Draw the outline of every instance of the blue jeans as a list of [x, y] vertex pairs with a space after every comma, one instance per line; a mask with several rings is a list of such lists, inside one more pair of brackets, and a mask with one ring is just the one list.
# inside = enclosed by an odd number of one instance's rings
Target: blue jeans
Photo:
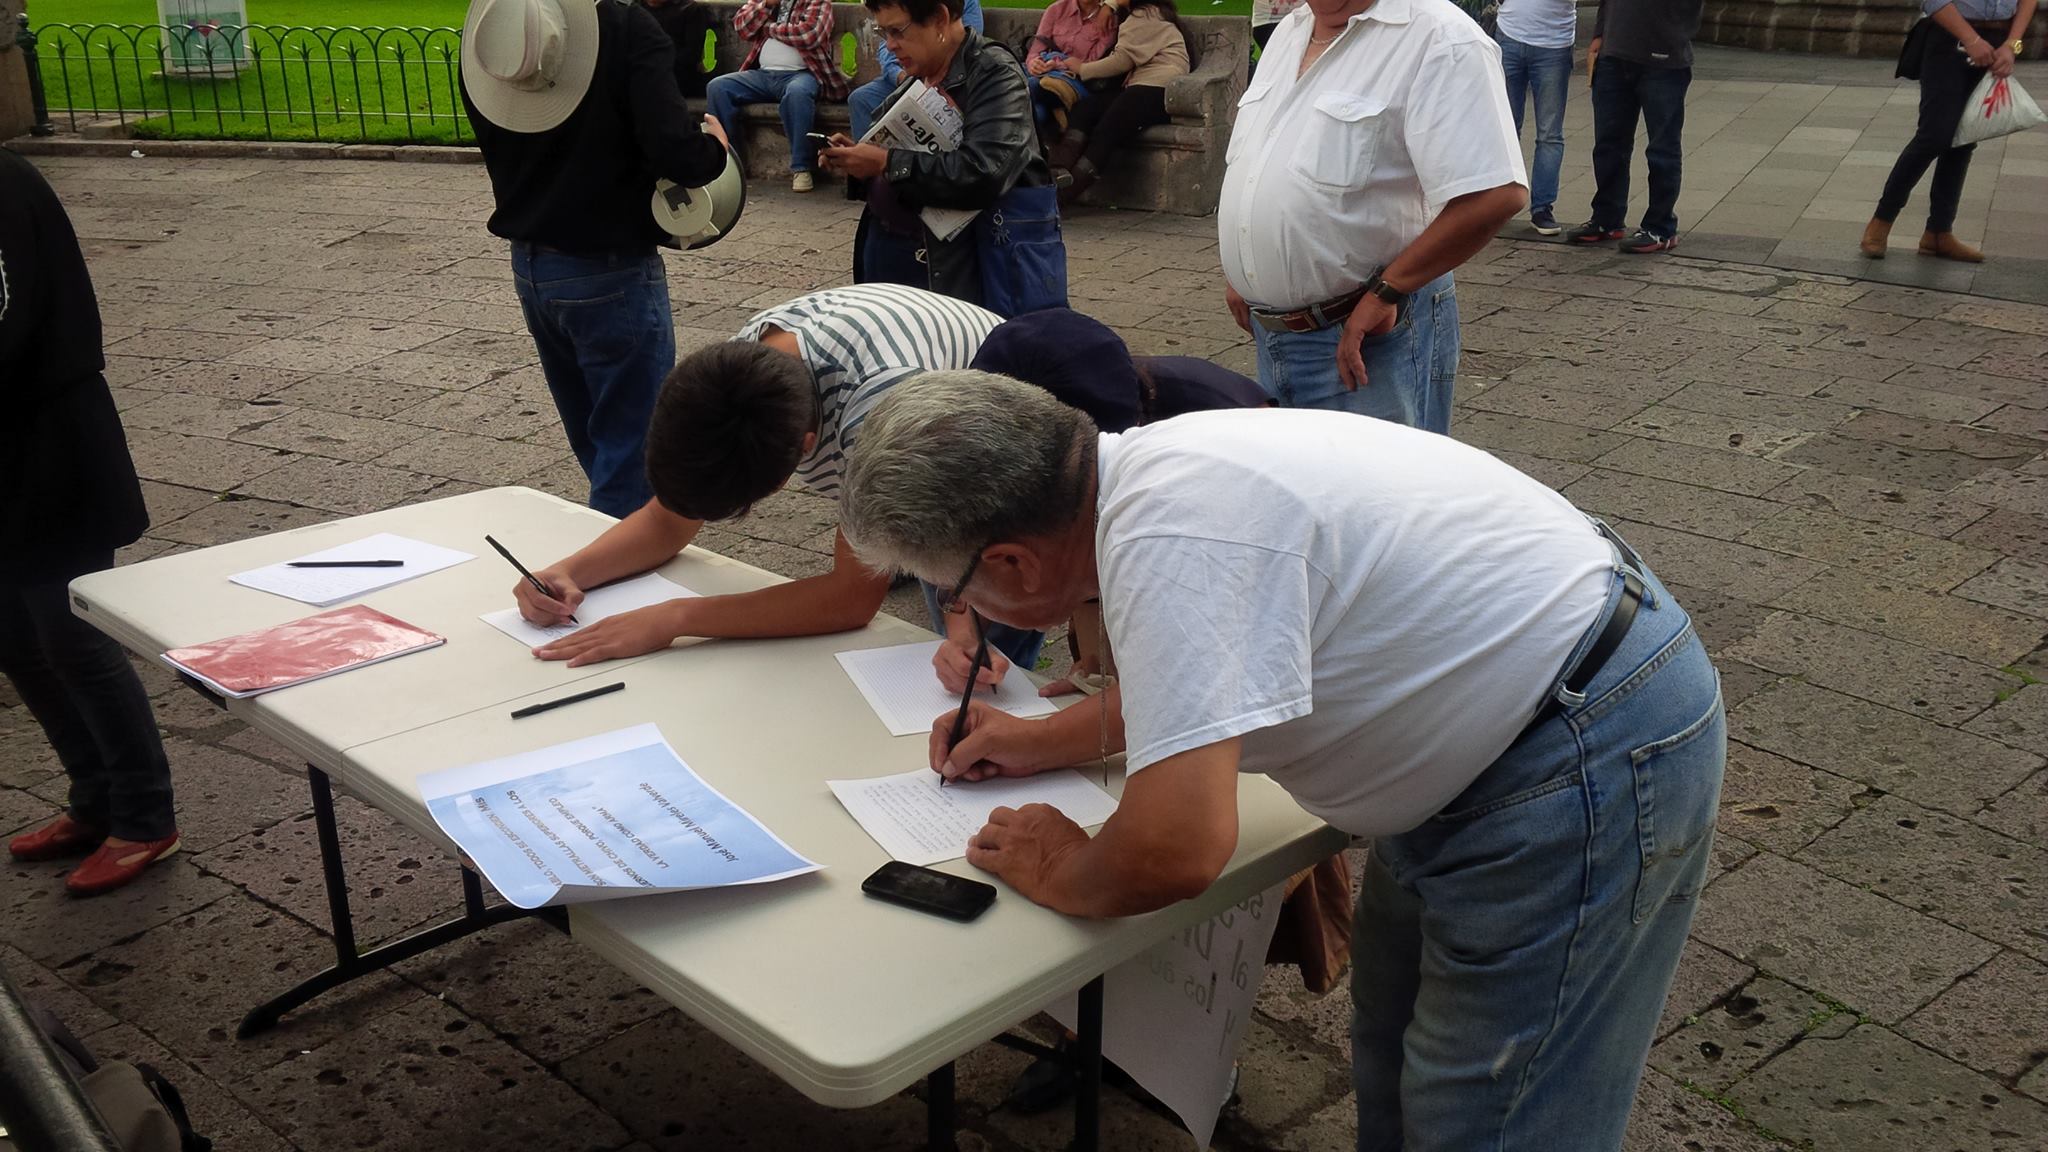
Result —
[[1272, 332], [1254, 323], [1260, 384], [1281, 406], [1351, 411], [1438, 433], [1448, 433], [1460, 342], [1453, 275], [1447, 273], [1413, 293], [1392, 330], [1364, 339], [1361, 350], [1369, 382], [1355, 391], [1347, 391], [1337, 371], [1337, 348], [1344, 331], [1341, 324], [1310, 333]]
[[1573, 47], [1544, 48], [1528, 45], [1496, 31], [1506, 83], [1506, 90], [1518, 135], [1523, 129], [1525, 94], [1533, 98], [1536, 122], [1533, 170], [1531, 174], [1530, 207], [1532, 213], [1551, 211], [1556, 200], [1564, 151], [1563, 127], [1569, 80], [1573, 64]]
[[1591, 93], [1594, 116], [1593, 166], [1596, 186], [1590, 223], [1606, 228], [1623, 228], [1629, 195], [1630, 167], [1638, 115], [1645, 124], [1649, 195], [1640, 228], [1666, 239], [1677, 234], [1676, 208], [1682, 177], [1682, 135], [1686, 95], [1691, 76], [1691, 68], [1656, 68], [1603, 55], [1595, 67]]
[[856, 141], [864, 137], [873, 124], [878, 111], [889, 95], [893, 92], [895, 85], [885, 78], [879, 77], [852, 90], [847, 99], [851, 125], [851, 134]]
[[[1043, 647], [1044, 633], [1021, 629], [984, 619], [984, 626], [992, 648], [1007, 657], [1014, 666], [1028, 671], [1035, 670]], [[932, 628], [942, 636], [946, 636], [945, 617], [939, 602], [940, 590], [928, 582], [920, 581]]]
[[[1653, 575], [1644, 573], [1648, 593], [1626, 638], [1587, 687], [1583, 702], [1531, 727], [1461, 795], [1415, 830], [1375, 841], [1361, 886], [1353, 943], [1353, 1073], [1359, 1106], [1359, 1152], [1619, 1148], [1638, 1080], [1707, 874], [1726, 748], [1726, 725], [1717, 676], [1685, 613]], [[1618, 572], [1605, 609], [1570, 660], [1577, 661], [1620, 598]]]
[[654, 251], [578, 256], [515, 241], [511, 251], [516, 291], [570, 445], [591, 486], [590, 507], [621, 519], [650, 499], [643, 454], [645, 430], [661, 383], [676, 361], [668, 288], [662, 259]]
[[777, 102], [784, 131], [789, 141], [792, 172], [810, 171], [814, 166], [815, 146], [805, 135], [812, 130], [819, 88], [817, 79], [807, 70], [768, 70], [753, 68], [712, 78], [707, 88], [707, 105], [732, 141], [742, 141], [744, 136], [738, 110], [745, 105]]

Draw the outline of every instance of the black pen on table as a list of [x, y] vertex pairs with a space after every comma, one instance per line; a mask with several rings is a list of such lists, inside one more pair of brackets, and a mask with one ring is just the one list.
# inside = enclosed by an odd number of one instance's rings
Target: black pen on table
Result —
[[[552, 599], [555, 595], [552, 589], [542, 582], [502, 545], [487, 533], [485, 540], [543, 595]], [[580, 623], [571, 614], [568, 621], [573, 624]]]
[[623, 690], [626, 686], [624, 682], [616, 682], [565, 697], [520, 708], [510, 713], [511, 718], [518, 719], [548, 711], [556, 708]]
[[[978, 613], [973, 613], [973, 619], [978, 638], [977, 649], [958, 711], [951, 731], [948, 754], [962, 739], [973, 692], [977, 685], [979, 674], [987, 664], [989, 642], [985, 626]], [[941, 788], [951, 781], [941, 773]]]
[[404, 561], [395, 559], [376, 559], [374, 560], [331, 560], [321, 561], [307, 560], [286, 562], [286, 566], [297, 568], [395, 568], [404, 566]]

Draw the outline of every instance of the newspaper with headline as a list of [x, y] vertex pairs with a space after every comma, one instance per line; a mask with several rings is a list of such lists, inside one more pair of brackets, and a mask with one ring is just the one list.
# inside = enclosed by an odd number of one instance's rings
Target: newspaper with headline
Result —
[[[960, 112], [942, 92], [925, 84], [922, 80], [912, 79], [908, 89], [876, 122], [859, 142], [875, 144], [885, 149], [902, 148], [934, 153], [951, 151], [958, 147], [963, 137], [964, 128]], [[942, 241], [954, 239], [978, 215], [976, 210], [927, 207], [920, 212], [920, 218], [935, 237]]]

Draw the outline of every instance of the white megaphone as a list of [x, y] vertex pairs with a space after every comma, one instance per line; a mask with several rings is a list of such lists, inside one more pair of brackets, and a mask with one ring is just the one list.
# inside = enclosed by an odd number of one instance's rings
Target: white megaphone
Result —
[[658, 180], [652, 199], [652, 212], [657, 224], [685, 249], [701, 248], [713, 243], [730, 232], [740, 217], [746, 202], [746, 186], [738, 158], [728, 145], [726, 165], [710, 183], [696, 187], [685, 187], [666, 179]]

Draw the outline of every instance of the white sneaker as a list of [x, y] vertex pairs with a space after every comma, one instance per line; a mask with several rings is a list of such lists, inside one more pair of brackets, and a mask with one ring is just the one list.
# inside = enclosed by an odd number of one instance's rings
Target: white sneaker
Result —
[[806, 193], [814, 190], [814, 178], [812, 172], [807, 170], [793, 173], [791, 184], [792, 191], [798, 193]]

